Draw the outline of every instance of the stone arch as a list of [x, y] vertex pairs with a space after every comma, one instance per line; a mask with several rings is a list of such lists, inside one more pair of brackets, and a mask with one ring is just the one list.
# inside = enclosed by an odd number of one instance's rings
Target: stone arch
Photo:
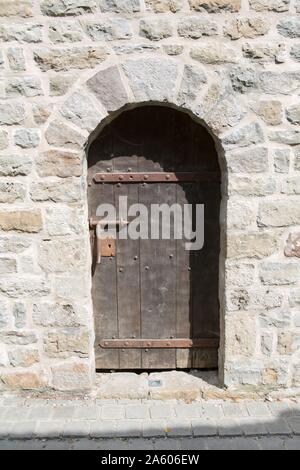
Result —
[[[86, 153], [90, 143], [106, 124], [125, 109], [151, 103], [166, 106], [174, 107], [190, 115], [210, 132], [215, 141], [222, 171], [221, 239], [220, 292], [221, 343], [220, 354], [220, 375], [223, 383], [228, 383], [226, 376], [226, 304], [225, 300], [226, 274], [225, 264], [228, 250], [227, 233], [228, 207], [227, 175], [233, 165], [239, 165], [234, 155], [246, 152], [244, 162], [247, 156], [251, 161], [251, 150], [247, 150], [248, 146], [264, 143], [264, 137], [260, 124], [254, 114], [244, 109], [240, 99], [237, 99], [230, 83], [223, 77], [191, 62], [182, 63], [182, 59], [157, 56], [130, 59], [118, 64], [112, 63], [95, 70], [90, 78], [83, 83], [77, 83], [63, 102], [56, 107], [45, 125], [44, 140], [43, 144], [45, 149], [59, 153], [67, 150], [75, 159], [79, 158], [83, 164], [83, 170], [80, 174], [80, 202], [83, 212], [82, 223], [87, 227], [82, 239], [85, 252], [86, 265], [78, 268], [78, 276], [85, 275], [86, 281], [84, 294], [88, 311], [88, 326], [93, 332], [93, 320], [90, 290], [91, 285], [90, 272], [90, 256], [87, 217], [86, 174]], [[88, 359], [84, 360], [90, 371], [90, 381], [93, 382], [94, 366], [93, 334], [91, 335]], [[89, 387], [87, 379], [83, 385]], [[58, 156], [57, 165], [61, 164]]]

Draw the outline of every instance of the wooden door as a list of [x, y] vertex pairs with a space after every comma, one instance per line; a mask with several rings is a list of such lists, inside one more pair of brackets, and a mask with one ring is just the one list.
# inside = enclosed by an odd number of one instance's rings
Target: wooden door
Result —
[[[93, 263], [93, 297], [96, 337], [95, 348], [97, 369], [133, 370], [144, 369], [209, 368], [217, 367], [218, 356], [219, 322], [218, 283], [220, 234], [219, 223], [220, 195], [220, 176], [217, 156], [213, 140], [207, 132], [187, 115], [172, 109], [155, 106], [145, 106], [122, 114], [104, 129], [92, 145], [89, 152], [88, 193], [90, 218], [95, 216], [98, 205], [104, 202], [118, 206], [119, 196], [128, 196], [128, 204], [141, 203], [150, 210], [151, 204], [205, 204], [205, 247], [199, 251], [186, 251], [185, 246], [186, 240], [167, 239], [121, 240], [117, 238], [115, 256], [101, 257], [101, 264]], [[94, 247], [94, 227], [91, 227], [91, 240]]]

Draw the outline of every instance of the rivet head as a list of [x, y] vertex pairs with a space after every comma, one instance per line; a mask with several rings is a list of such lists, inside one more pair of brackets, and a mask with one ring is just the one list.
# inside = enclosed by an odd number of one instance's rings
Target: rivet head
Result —
[[148, 175], [144, 175], [144, 180], [148, 180], [149, 178], [149, 176]]
[[191, 267], [188, 267], [188, 271], [191, 271]]
[[173, 256], [175, 255], [171, 254], [169, 255], [170, 259], [173, 259], [175, 257]]
[[132, 168], [128, 168], [128, 170], [126, 171], [131, 172], [132, 170]]
[[122, 273], [123, 272], [123, 268], [120, 268], [119, 271], [120, 272]]
[[121, 181], [125, 178], [122, 176], [123, 175], [119, 176], [119, 180]]
[[145, 270], [149, 270], [150, 269], [149, 266], [145, 266]]
[[138, 256], [136, 256], [138, 255], [134, 256], [134, 260], [138, 260]]
[[169, 180], [170, 180], [170, 175], [166, 175], [166, 179]]
[[103, 174], [101, 177], [102, 182], [104, 179], [105, 181], [105, 176]]

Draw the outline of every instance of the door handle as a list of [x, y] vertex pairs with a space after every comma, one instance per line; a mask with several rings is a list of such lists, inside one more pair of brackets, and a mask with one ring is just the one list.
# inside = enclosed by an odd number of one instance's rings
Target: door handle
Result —
[[100, 224], [97, 224], [96, 227], [96, 263], [98, 266], [101, 262], [102, 253], [101, 252], [102, 244], [102, 240], [101, 235], [103, 232], [103, 230]]

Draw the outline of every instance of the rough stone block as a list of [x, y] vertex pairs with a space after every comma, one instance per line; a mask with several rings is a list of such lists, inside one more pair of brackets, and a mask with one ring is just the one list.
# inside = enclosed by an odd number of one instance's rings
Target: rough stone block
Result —
[[178, 25], [178, 35], [185, 38], [198, 39], [205, 36], [213, 36], [218, 34], [218, 24], [215, 22], [208, 19], [195, 16], [191, 16], [193, 17], [188, 17], [180, 21]]
[[50, 96], [62, 96], [66, 94], [69, 90], [76, 80], [76, 78], [74, 74], [66, 73], [54, 73], [56, 74], [50, 76], [49, 79], [49, 90]]
[[8, 140], [8, 133], [6, 131], [2, 130], [0, 130], [0, 150], [2, 150], [7, 148], [9, 143]]
[[293, 225], [299, 225], [300, 221], [300, 208], [299, 204], [291, 204], [288, 199], [278, 199], [274, 200], [261, 202], [259, 206], [259, 212], [257, 224], [261, 227], [283, 227]]
[[290, 257], [295, 257], [300, 258], [300, 233], [296, 232], [289, 235], [289, 237], [286, 243], [285, 250], [285, 256]]
[[28, 23], [17, 23], [11, 22], [7, 24], [0, 24], [0, 40], [4, 42], [10, 42], [14, 41], [24, 43], [40, 43], [42, 40], [42, 26], [38, 24]]
[[287, 173], [289, 172], [291, 157], [291, 153], [290, 149], [275, 149], [274, 152], [274, 163], [275, 171], [278, 173]]
[[35, 129], [20, 129], [15, 132], [14, 137], [15, 145], [25, 149], [38, 147], [38, 146], [40, 142], [40, 135], [39, 130]]
[[35, 349], [23, 348], [19, 348], [17, 349], [13, 349], [8, 352], [8, 356], [10, 364], [14, 367], [29, 367], [39, 362], [40, 362], [39, 350]]
[[263, 17], [242, 17], [228, 20], [225, 24], [224, 31], [225, 35], [230, 37], [233, 40], [244, 38], [251, 39], [261, 36], [266, 35], [270, 29], [270, 22]]
[[283, 106], [281, 102], [276, 100], [261, 100], [255, 108], [255, 110], [260, 117], [269, 125], [276, 126], [281, 124], [283, 120]]
[[68, 235], [72, 234], [81, 235], [84, 233], [86, 220], [84, 212], [82, 209], [69, 208], [64, 206], [60, 207], [57, 206], [46, 209], [45, 218], [45, 226], [47, 233], [51, 236], [57, 236]]
[[0, 374], [0, 381], [8, 388], [12, 390], [35, 390], [44, 389], [46, 385], [45, 381], [41, 374], [34, 372], [14, 372], [10, 373], [4, 373]]
[[41, 10], [44, 15], [53, 16], [75, 16], [84, 14], [93, 13], [96, 11], [97, 5], [96, 1], [92, 0], [42, 0], [41, 5]]
[[12, 47], [8, 49], [7, 53], [7, 57], [9, 64], [11, 70], [16, 71], [25, 71], [26, 69], [26, 64], [23, 49], [18, 47]]
[[285, 188], [282, 189], [282, 193], [285, 193], [289, 195], [300, 195], [300, 176], [298, 175], [296, 176], [287, 178]]
[[33, 5], [32, 0], [1, 0], [0, 9], [0, 17], [10, 17], [14, 16], [18, 17], [25, 18], [33, 16]]
[[17, 271], [16, 260], [11, 258], [0, 258], [0, 273], [1, 275], [5, 274], [9, 274], [14, 273]]
[[89, 351], [89, 335], [87, 331], [73, 328], [64, 329], [50, 332], [44, 335], [43, 341], [45, 353], [50, 357], [59, 357], [66, 358], [74, 356], [84, 357], [88, 357]]
[[49, 27], [49, 33], [48, 31], [49, 38], [52, 43], [62, 43], [81, 42], [84, 38], [84, 33], [82, 28], [79, 22], [65, 23], [61, 23], [55, 22], [57, 23], [52, 23]]
[[262, 63], [269, 62], [281, 63], [285, 62], [285, 54], [286, 48], [284, 43], [277, 43], [271, 42], [273, 43], [245, 43], [242, 48], [244, 57], [245, 57], [254, 61]]
[[170, 11], [173, 13], [175, 13], [181, 10], [183, 6], [184, 2], [183, 0], [146, 0], [146, 3], [145, 1], [147, 7], [152, 10], [156, 13], [165, 13]]
[[64, 302], [57, 303], [44, 302], [40, 303], [35, 303], [33, 306], [33, 313], [32, 315], [34, 324], [46, 327], [78, 327], [84, 324], [86, 319], [84, 318], [86, 313], [84, 309], [73, 305], [69, 303], [62, 303]]
[[241, 7], [241, 0], [189, 0], [190, 6], [192, 10], [200, 11], [206, 11], [210, 13], [214, 13], [233, 12], [238, 12]]
[[228, 235], [227, 244], [227, 254], [228, 258], [236, 259], [249, 258], [255, 258], [259, 259], [267, 257], [271, 255], [277, 251], [278, 247], [278, 238], [276, 234], [262, 233], [259, 232], [255, 233], [249, 233], [243, 234], [239, 233], [233, 234]]
[[300, 123], [300, 105], [298, 102], [297, 104], [287, 107], [286, 113], [288, 121], [292, 123], [292, 124], [299, 125]]
[[9, 102], [3, 103], [2, 101], [0, 108], [0, 125], [15, 125], [22, 124], [25, 118], [25, 109], [23, 104], [19, 102]]
[[26, 326], [27, 318], [27, 310], [26, 306], [27, 305], [22, 302], [15, 302], [13, 306], [13, 314], [16, 328], [23, 328]]
[[55, 120], [50, 123], [45, 133], [46, 139], [49, 144], [57, 147], [61, 147], [81, 150], [86, 140], [85, 136], [72, 128], [63, 122], [59, 120]]
[[84, 241], [80, 239], [79, 240], [61, 239], [63, 240], [54, 240], [41, 242], [39, 248], [39, 264], [45, 272], [56, 272], [56, 273], [72, 271], [84, 266], [86, 260], [85, 258]]
[[135, 13], [140, 11], [140, 1], [138, 0], [100, 0], [100, 8], [102, 12], [110, 12], [121, 13], [130, 14]]
[[146, 20], [141, 20], [140, 25], [140, 30], [139, 32], [140, 36], [144, 37], [152, 41], [157, 41], [173, 36], [173, 26], [171, 22], [165, 19], [144, 19]]
[[[53, 70], [58, 71], [67, 71], [73, 69], [86, 69], [94, 68], [105, 60], [107, 55], [104, 47], [100, 46], [90, 47], [92, 46], [70, 47], [68, 47], [70, 48], [52, 49], [48, 48], [38, 49], [34, 50], [34, 59], [41, 69], [43, 71]], [[1, 37], [1, 29], [0, 31], [0, 39]]]
[[291, 50], [290, 54], [292, 58], [298, 62], [300, 61], [300, 44], [295, 44], [291, 49]]
[[37, 343], [38, 340], [36, 335], [34, 332], [16, 331], [7, 331], [0, 333], [1, 342], [8, 345], [29, 345]]
[[85, 30], [89, 37], [94, 41], [107, 41], [122, 40], [131, 39], [133, 35], [132, 30], [130, 24], [127, 20], [119, 18], [106, 18], [105, 20], [99, 21], [90, 21], [85, 24]]
[[235, 146], [240, 147], [246, 147], [255, 144], [263, 143], [265, 141], [263, 131], [259, 123], [254, 122], [243, 127], [239, 128], [223, 138], [223, 143], [226, 147], [230, 148], [234, 148]]
[[172, 101], [176, 84], [177, 72], [177, 66], [175, 62], [169, 59], [169, 60], [158, 59], [148, 58], [150, 59], [133, 60], [127, 61], [123, 66], [124, 71], [128, 78], [131, 87], [136, 99], [140, 101], [161, 101], [165, 102]]
[[48, 201], [53, 202], [73, 203], [81, 200], [81, 189], [80, 182], [75, 181], [71, 179], [65, 179], [58, 182], [49, 182], [49, 181], [33, 183], [30, 188], [30, 195], [32, 200], [39, 202], [44, 202]]
[[276, 190], [276, 180], [272, 178], [256, 174], [256, 176], [239, 176], [235, 174], [230, 174], [228, 184], [228, 192], [230, 195], [251, 196], [265, 196], [274, 194]]
[[52, 106], [51, 104], [43, 103], [33, 103], [32, 106], [32, 110], [34, 121], [36, 125], [41, 125], [45, 123], [49, 117], [51, 113]]
[[116, 110], [120, 108], [125, 105], [128, 101], [128, 96], [122, 81], [119, 70], [116, 66], [114, 66], [107, 69], [100, 71], [90, 79], [87, 83], [88, 88], [90, 89], [109, 112]]
[[279, 33], [285, 37], [290, 38], [300, 38], [300, 21], [299, 17], [295, 16], [296, 17], [291, 17], [282, 19], [277, 26]]
[[258, 147], [242, 152], [232, 153], [228, 155], [228, 168], [230, 172], [237, 173], [258, 173], [267, 172], [269, 168], [268, 153], [268, 149], [263, 147]]
[[13, 177], [16, 176], [24, 176], [28, 175], [31, 171], [32, 167], [32, 162], [31, 157], [25, 155], [21, 156], [17, 155], [0, 155], [0, 176], [9, 176]]
[[206, 76], [202, 69], [196, 66], [186, 65], [184, 68], [183, 76], [178, 96], [178, 104], [183, 105], [194, 101], [200, 92], [207, 80]]
[[42, 230], [43, 226], [41, 211], [38, 209], [31, 210], [26, 210], [4, 211], [0, 211], [0, 226], [1, 230], [8, 231], [16, 231], [32, 233], [36, 233]]
[[51, 367], [52, 377], [52, 387], [57, 390], [64, 391], [78, 391], [90, 389], [92, 384], [91, 379], [91, 375], [89, 367], [84, 363], [78, 363], [74, 362], [72, 363], [59, 365]]
[[49, 151], [41, 153], [36, 160], [36, 166], [38, 174], [42, 177], [57, 176], [62, 178], [73, 177], [78, 177], [82, 175], [82, 166], [81, 159], [79, 155], [75, 153], [65, 151], [53, 150], [49, 150]]
[[280, 12], [284, 12], [289, 10], [290, 2], [290, 0], [250, 0], [250, 8], [256, 11], [269, 11]]
[[104, 117], [101, 113], [97, 107], [97, 102], [85, 94], [81, 92], [75, 92], [66, 100], [61, 110], [61, 114], [65, 117], [64, 118], [73, 124], [90, 132], [94, 130]]
[[297, 263], [287, 262], [273, 262], [269, 261], [262, 264], [260, 268], [260, 278], [263, 284], [268, 285], [291, 285], [295, 284], [299, 281], [300, 271], [300, 267]]
[[[8, 182], [0, 182], [0, 203], [13, 203], [17, 201], [24, 201], [24, 200], [26, 196], [26, 185], [25, 187], [22, 183]], [[1, 175], [1, 170], [0, 173]]]
[[24, 77], [16, 77], [8, 79], [6, 86], [6, 91], [7, 97], [12, 98], [20, 96], [24, 96], [29, 98], [32, 97], [43, 95], [43, 91], [41, 87], [41, 83], [40, 79], [35, 76], [26, 76]]
[[49, 294], [50, 290], [49, 282], [47, 282], [39, 276], [38, 278], [34, 277], [26, 276], [26, 278], [19, 278], [0, 280], [0, 291], [9, 297], [13, 298], [34, 297], [40, 297], [45, 296]]
[[237, 55], [237, 51], [234, 49], [219, 43], [208, 43], [196, 47], [192, 47], [190, 54], [193, 59], [205, 64], [216, 64], [237, 63], [238, 59]]

